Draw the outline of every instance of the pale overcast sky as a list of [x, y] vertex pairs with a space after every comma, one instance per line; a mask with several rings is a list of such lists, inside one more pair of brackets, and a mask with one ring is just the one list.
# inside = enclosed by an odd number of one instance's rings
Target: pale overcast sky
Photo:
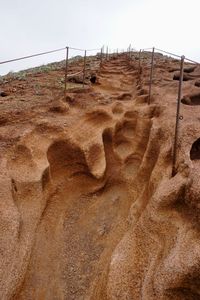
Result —
[[[200, 5], [200, 0], [97, 0], [0, 0], [0, 18], [1, 22], [0, 31], [0, 61], [31, 54], [69, 46], [81, 48], [99, 48], [103, 45], [108, 45], [110, 49], [123, 48], [127, 48], [130, 44], [137, 49], [155, 46], [162, 49], [185, 55], [190, 58], [200, 61], [199, 19]], [[11, 63], [7, 65], [0, 65], [0, 74], [14, 70], [27, 68], [33, 65], [38, 65], [56, 60], [62, 60], [66, 54], [62, 52], [58, 54], [53, 54], [16, 63]]]

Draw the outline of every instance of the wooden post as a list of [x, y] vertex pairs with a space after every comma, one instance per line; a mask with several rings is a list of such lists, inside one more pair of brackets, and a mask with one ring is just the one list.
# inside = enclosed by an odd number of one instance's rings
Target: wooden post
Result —
[[83, 87], [84, 89], [84, 85], [86, 73], [86, 60], [87, 52], [85, 49], [84, 62], [83, 75]]
[[152, 51], [151, 64], [150, 80], [149, 87], [149, 94], [148, 101], [148, 105], [150, 105], [151, 99], [152, 84], [153, 77], [153, 73], [154, 59], [155, 48], [153, 47]]
[[66, 47], [66, 55], [65, 70], [65, 81], [64, 94], [65, 98], [66, 96], [67, 87], [68, 75], [68, 66], [69, 52], [69, 47]]
[[184, 70], [184, 61], [185, 57], [183, 56], [181, 57], [180, 70], [179, 88], [178, 92], [177, 107], [176, 119], [175, 130], [174, 144], [173, 151], [172, 172], [172, 177], [175, 176], [176, 172], [176, 168], [177, 152], [178, 134], [179, 129], [180, 111], [180, 106], [182, 95], [183, 76]]

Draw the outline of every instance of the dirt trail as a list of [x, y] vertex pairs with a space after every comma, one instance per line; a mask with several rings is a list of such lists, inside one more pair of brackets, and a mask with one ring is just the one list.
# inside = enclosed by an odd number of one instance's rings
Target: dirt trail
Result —
[[[39, 107], [32, 98], [17, 109], [20, 113], [0, 126], [1, 146], [1, 208], [0, 227], [1, 232], [0, 271], [0, 299], [48, 299], [155, 299], [200, 299], [198, 266], [200, 254], [199, 233], [198, 205], [199, 181], [198, 141], [194, 146], [191, 160], [190, 153], [192, 145], [199, 136], [199, 105], [186, 105], [182, 107], [185, 122], [181, 126], [181, 138], [179, 145], [177, 168], [177, 175], [171, 179], [172, 150], [177, 89], [177, 81], [173, 80], [173, 72], [177, 72], [177, 62], [169, 59], [156, 58], [155, 76], [151, 106], [147, 106], [149, 71], [148, 61], [144, 62], [140, 78], [138, 72], [138, 60], [130, 61], [125, 56], [121, 55], [104, 63], [97, 73], [97, 83], [84, 88], [70, 89], [65, 100], [60, 94], [48, 99], [49, 90], [44, 90], [46, 97], [40, 98]], [[184, 96], [193, 98], [198, 89], [194, 82], [200, 70], [193, 70], [195, 79], [184, 83]], [[3, 104], [5, 115], [11, 108], [12, 102], [21, 99], [17, 89], [15, 100], [11, 97]], [[28, 77], [27, 82], [27, 98], [30, 93]]]

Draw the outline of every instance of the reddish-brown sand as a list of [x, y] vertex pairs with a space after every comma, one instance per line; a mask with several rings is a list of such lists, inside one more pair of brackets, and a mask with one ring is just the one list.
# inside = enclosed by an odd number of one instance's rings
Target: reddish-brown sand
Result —
[[[125, 56], [121, 55], [104, 63], [99, 72], [94, 58], [94, 70], [98, 83], [86, 85], [83, 90], [79, 84], [69, 89], [65, 100], [61, 87], [55, 85], [63, 74], [62, 70], [30, 75], [23, 81], [13, 80], [6, 82], [0, 86], [9, 96], [0, 98], [0, 291], [0, 300], [86, 300], [126, 299], [131, 300], [181, 300], [200, 299], [200, 197], [200, 184], [199, 180], [200, 160], [200, 89], [197, 82], [200, 77], [200, 67], [185, 72], [186, 79], [183, 85], [183, 99], [179, 132], [176, 175], [171, 178], [172, 164], [172, 151], [174, 135], [178, 81], [173, 79], [174, 75], [178, 76], [179, 63], [169, 58], [156, 55], [151, 105], [147, 105], [150, 64], [150, 57], [143, 62], [141, 77], [138, 76], [138, 60], [129, 61]], [[71, 71], [76, 71], [81, 67], [77, 64]]]

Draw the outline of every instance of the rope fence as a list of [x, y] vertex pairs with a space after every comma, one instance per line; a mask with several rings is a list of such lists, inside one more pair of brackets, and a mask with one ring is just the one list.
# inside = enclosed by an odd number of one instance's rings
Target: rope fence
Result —
[[[83, 78], [82, 76], [83, 84], [83, 88], [85, 84], [86, 70], [86, 66], [87, 54], [88, 52], [101, 51], [100, 62], [100, 66], [102, 65], [103, 57], [103, 48], [89, 49], [83, 49], [72, 47], [67, 46], [67, 47], [57, 49], [43, 52], [38, 53], [21, 57], [8, 60], [0, 62], [0, 65], [6, 64], [32, 58], [35, 57], [41, 56], [58, 52], [65, 51], [66, 51], [65, 64], [65, 75], [64, 90], [64, 94], [66, 97], [68, 78], [81, 74], [82, 72], [83, 74]], [[81, 71], [74, 74], [68, 74], [69, 60], [70, 50], [83, 52], [84, 54], [84, 60], [83, 67]]]
[[[0, 65], [18, 61], [35, 57], [49, 54], [57, 52], [66, 51], [65, 62], [65, 73], [64, 92], [64, 96], [66, 96], [68, 85], [68, 78], [78, 75], [82, 73], [82, 77], [83, 87], [84, 89], [85, 84], [87, 59], [87, 55], [89, 52], [100, 51], [100, 59], [99, 68], [101, 69], [104, 59], [107, 61], [112, 57], [118, 56], [122, 54], [126, 54], [127, 59], [133, 59], [138, 60], [138, 76], [141, 80], [142, 66], [142, 59], [144, 59], [144, 55], [143, 55], [146, 51], [151, 52], [150, 70], [149, 79], [148, 105], [152, 104], [151, 103], [152, 97], [152, 90], [154, 73], [155, 63], [155, 55], [158, 50], [158, 53], [163, 53], [172, 57], [178, 58], [180, 61], [180, 72], [179, 81], [177, 102], [176, 115], [175, 129], [172, 160], [172, 176], [176, 175], [177, 152], [177, 148], [179, 132], [179, 122], [181, 119], [180, 112], [180, 108], [182, 95], [183, 81], [184, 70], [184, 66], [185, 60], [195, 65], [199, 65], [200, 63], [193, 60], [177, 54], [167, 51], [153, 47], [154, 48], [145, 48], [138, 51], [133, 51], [131, 45], [127, 48], [127, 52], [123, 50], [121, 52], [118, 48], [112, 54], [108, 46], [106, 46], [106, 52], [104, 45], [102, 48], [92, 49], [81, 49], [67, 46], [67, 47], [57, 49], [53, 50], [30, 55], [18, 58], [8, 60], [0, 62]], [[82, 70], [77, 72], [73, 74], [69, 74], [69, 58], [70, 50], [84, 52]], [[139, 56], [132, 56], [133, 52], [134, 53]], [[145, 58], [149, 58], [149, 56]]]
[[151, 61], [150, 66], [149, 83], [148, 104], [149, 106], [151, 103], [152, 87], [153, 83], [153, 79], [155, 63], [155, 55], [157, 50], [159, 54], [160, 53], [163, 53], [168, 55], [179, 59], [180, 61], [180, 72], [178, 90], [177, 100], [176, 115], [175, 127], [174, 140], [172, 154], [172, 177], [175, 176], [176, 172], [177, 156], [177, 152], [179, 133], [179, 123], [181, 119], [182, 121], [182, 116], [180, 115], [180, 111], [182, 95], [183, 83], [184, 67], [184, 63], [187, 61], [195, 65], [200, 65], [200, 63], [180, 55], [176, 54], [163, 50], [154, 47], [152, 48], [141, 49], [138, 53], [138, 75], [140, 80], [142, 65], [142, 56], [144, 51], [148, 51], [151, 50]]
[[62, 48], [58, 49], [49, 51], [36, 54], [26, 56], [22, 57], [9, 60], [1, 62], [0, 61], [0, 65], [5, 64], [12, 62], [18, 61], [26, 59], [35, 57], [44, 55], [48, 54], [62, 51], [66, 49], [67, 48]]

